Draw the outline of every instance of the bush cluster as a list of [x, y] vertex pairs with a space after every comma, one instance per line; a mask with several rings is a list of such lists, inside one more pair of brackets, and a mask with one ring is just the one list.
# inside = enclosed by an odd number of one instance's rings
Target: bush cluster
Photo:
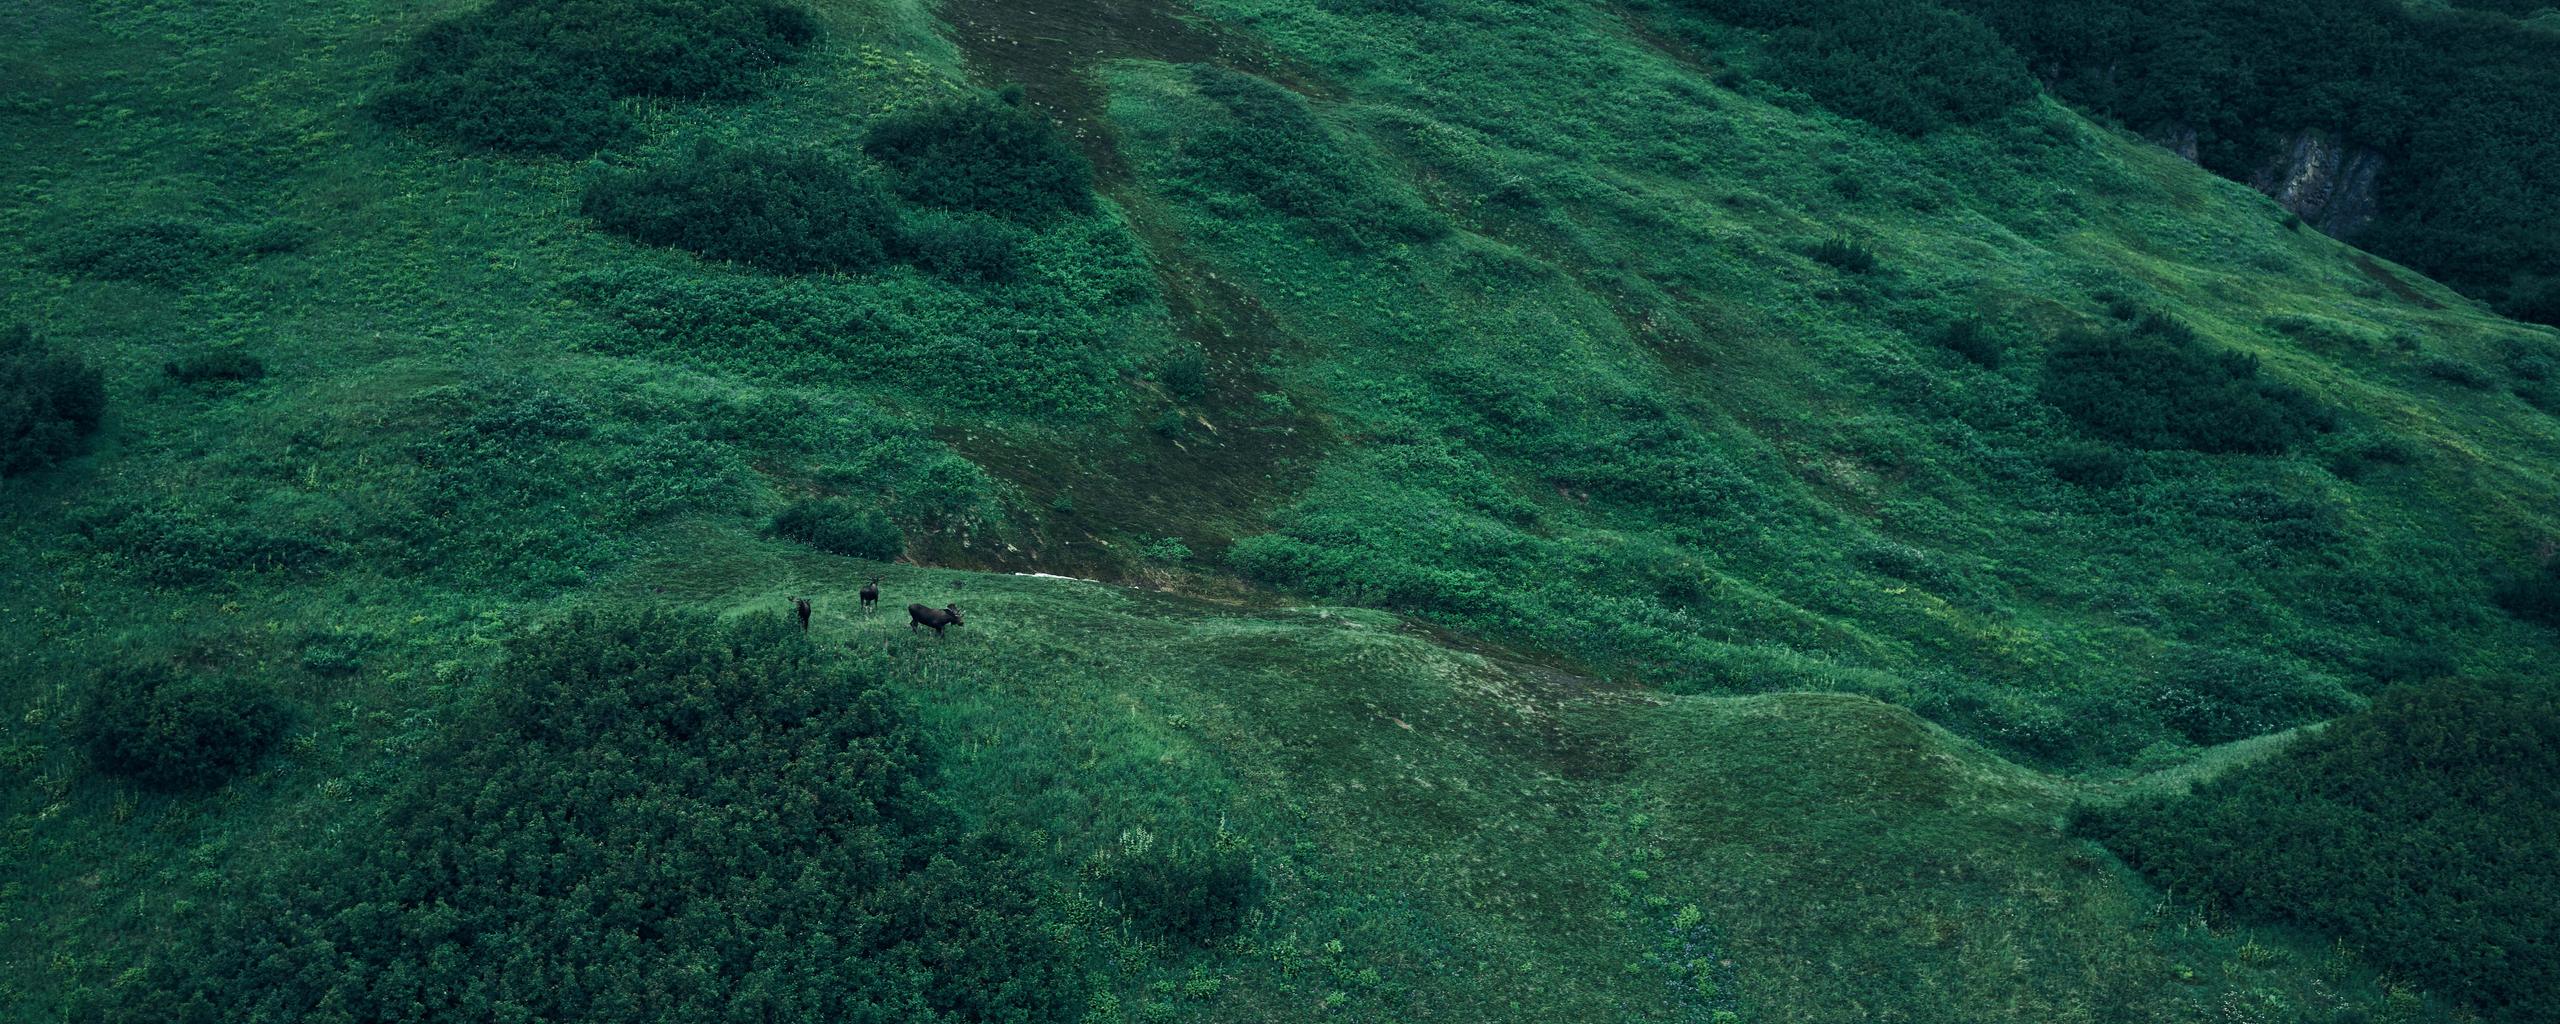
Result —
[[173, 790], [212, 787], [253, 769], [290, 723], [286, 705], [266, 690], [234, 680], [186, 675], [161, 664], [116, 667], [100, 674], [83, 694], [71, 723], [75, 737], [98, 770], [156, 788]]
[[1241, 842], [1222, 832], [1209, 838], [1172, 839], [1141, 828], [1125, 833], [1119, 846], [1088, 863], [1085, 873], [1103, 895], [1104, 903], [1142, 934], [1168, 942], [1205, 946], [1238, 930], [1263, 893], [1264, 883], [1250, 855]]
[[2196, 647], [2180, 647], [2167, 657], [2151, 702], [2170, 728], [2194, 743], [2213, 745], [2265, 734], [2351, 711], [2358, 701], [2337, 680], [2307, 672], [2261, 656]]
[[87, 437], [99, 428], [106, 407], [102, 373], [75, 356], [55, 352], [25, 324], [0, 329], [0, 478], [46, 468], [77, 453]]
[[630, 98], [733, 99], [754, 94], [770, 70], [790, 62], [816, 35], [816, 22], [800, 9], [764, 0], [497, 0], [431, 27], [414, 39], [391, 84], [373, 102], [378, 116], [396, 127], [427, 133], [468, 149], [530, 154], [575, 155], [593, 152], [627, 137], [636, 122], [623, 100]]
[[2153, 312], [2104, 330], [2071, 330], [2058, 339], [2048, 359], [2041, 389], [2044, 398], [2096, 435], [2131, 447], [2225, 453], [2277, 453], [2335, 425], [2333, 415], [2301, 390], [2261, 377], [2254, 357], [2213, 347], [2179, 322]]
[[817, 150], [757, 146], [721, 147], [702, 142], [686, 156], [600, 177], [584, 194], [581, 211], [603, 229], [648, 244], [672, 247], [777, 273], [861, 271], [887, 260], [898, 237], [897, 209], [879, 183], [860, 168]]
[[140, 282], [174, 287], [188, 283], [241, 252], [241, 247], [226, 234], [195, 220], [164, 218], [114, 221], [82, 227], [56, 244], [53, 262], [66, 271], [98, 279]]
[[1226, 116], [1204, 126], [1184, 142], [1176, 158], [1179, 171], [1198, 185], [1248, 196], [1275, 211], [1299, 219], [1329, 243], [1352, 251], [1373, 251], [1398, 243], [1429, 241], [1450, 233], [1447, 222], [1414, 200], [1384, 187], [1350, 155], [1299, 96], [1265, 79], [1210, 65], [1195, 65], [1190, 73], [1199, 95], [1219, 104]]
[[726, 626], [656, 613], [586, 613], [512, 642], [481, 706], [396, 783], [377, 819], [256, 878], [229, 917], [157, 957], [108, 1016], [128, 1021], [319, 1019], [435, 1021], [1060, 1021], [1073, 1019], [1085, 1000], [1044, 906], [1045, 875], [998, 837], [965, 829], [931, 791], [931, 763], [906, 708], [773, 617]]
[[1712, 17], [1743, 26], [1773, 30], [1771, 72], [1781, 83], [1805, 93], [1832, 110], [1903, 134], [1918, 135], [1943, 127], [1973, 124], [1994, 117], [2034, 96], [2037, 88], [2023, 61], [1994, 31], [1972, 16], [1923, 0], [1689, 0]]
[[208, 388], [251, 382], [262, 378], [266, 371], [265, 364], [255, 356], [237, 349], [226, 348], [193, 354], [164, 364], [164, 373], [174, 381], [191, 387]]
[[2541, 1020], [2560, 998], [2560, 872], [2560, 752], [2560, 700], [2547, 685], [2446, 679], [2388, 692], [2368, 710], [2346, 717], [2266, 761], [2235, 769], [2183, 796], [2158, 796], [2076, 815], [2075, 830], [2101, 840], [2164, 888], [2244, 919], [2289, 923], [2329, 934], [2392, 975], [2467, 1003], [2491, 1021]]
[[775, 534], [829, 553], [884, 562], [896, 560], [904, 553], [905, 537], [897, 525], [875, 508], [841, 498], [816, 498], [795, 502], [774, 517], [770, 527]]
[[2518, 576], [2498, 585], [2493, 592], [2494, 602], [2516, 618], [2560, 629], [2560, 566], [2552, 566]]
[[863, 150], [886, 169], [898, 194], [909, 202], [940, 209], [972, 212], [1024, 223], [1036, 223], [1060, 214], [1087, 212], [1093, 208], [1092, 169], [1060, 136], [1047, 118], [1020, 105], [1018, 92], [1001, 97], [979, 94], [893, 113], [874, 122], [865, 134]]

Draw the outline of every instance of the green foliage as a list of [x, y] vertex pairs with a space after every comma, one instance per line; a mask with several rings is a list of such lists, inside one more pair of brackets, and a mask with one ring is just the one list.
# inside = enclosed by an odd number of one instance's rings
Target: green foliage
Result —
[[1931, 339], [1938, 345], [1956, 353], [1974, 364], [1988, 368], [1998, 368], [2005, 355], [2005, 347], [1999, 338], [1987, 329], [1981, 317], [1963, 317], [1948, 321]]
[[1199, 95], [1218, 104], [1225, 116], [1198, 128], [1176, 155], [1177, 172], [1199, 187], [1247, 196], [1274, 211], [1296, 218], [1328, 243], [1353, 252], [1372, 252], [1398, 244], [1434, 240], [1450, 233], [1448, 222], [1410, 198], [1386, 187], [1353, 156], [1298, 95], [1267, 80], [1212, 65], [1190, 67], [1191, 82]]
[[49, 467], [78, 453], [87, 437], [97, 431], [103, 419], [105, 397], [102, 374], [79, 357], [56, 352], [23, 323], [0, 329], [0, 478]]
[[2560, 629], [2560, 567], [2547, 566], [2539, 570], [2519, 575], [2498, 585], [2494, 592], [2495, 603], [2516, 618]]
[[54, 263], [67, 271], [99, 279], [140, 282], [173, 287], [186, 285], [240, 254], [229, 238], [195, 219], [117, 220], [82, 226], [57, 244]]
[[893, 113], [871, 123], [863, 142], [864, 150], [887, 169], [898, 193], [910, 202], [943, 209], [974, 212], [1034, 224], [1061, 214], [1087, 212], [1093, 208], [1092, 170], [1041, 114], [998, 96], [974, 95]]
[[2247, 919], [2287, 922], [2330, 934], [2397, 977], [2462, 1000], [2491, 1020], [2538, 1021], [2560, 998], [2560, 960], [2546, 955], [2560, 940], [2560, 860], [2550, 856], [2560, 832], [2560, 703], [2547, 685], [2454, 679], [2391, 691], [2367, 711], [2340, 720], [2262, 763], [2239, 768], [2184, 795], [2142, 798], [2122, 807], [2084, 811], [2074, 824], [2177, 895]]
[[264, 689], [234, 679], [184, 674], [166, 665], [118, 665], [99, 674], [83, 692], [71, 725], [72, 734], [98, 769], [160, 790], [212, 788], [254, 768], [285, 730], [291, 716], [282, 701]]
[[72, 530], [94, 551], [144, 583], [163, 588], [219, 587], [236, 576], [265, 573], [290, 573], [317, 570], [335, 563], [341, 553], [335, 545], [295, 523], [239, 515], [237, 509], [217, 509], [175, 499], [159, 502], [116, 502], [81, 510], [71, 518]]
[[1237, 931], [1261, 898], [1266, 887], [1245, 844], [1222, 829], [1210, 838], [1166, 837], [1141, 827], [1124, 833], [1116, 849], [1102, 851], [1085, 866], [1085, 874], [1102, 894], [1103, 902], [1139, 932], [1153, 938], [1191, 945], [1208, 945]]
[[2153, 700], [2167, 725], [2192, 742], [2209, 745], [2233, 741], [2335, 716], [2357, 707], [2357, 701], [2334, 679], [2315, 675], [2273, 659], [2233, 652], [2183, 646], [2167, 655]]
[[2019, 57], [1993, 31], [1974, 18], [1926, 0], [1817, 0], [1800, 4], [1766, 0], [1687, 0], [1712, 16], [1743, 26], [1775, 30], [1770, 45], [1772, 68], [1779, 80], [1838, 112], [1907, 135], [1986, 121], [2035, 96], [2036, 86]]
[[969, 831], [934, 795], [931, 767], [907, 708], [770, 617], [726, 627], [654, 613], [586, 613], [511, 642], [484, 704], [402, 778], [375, 822], [269, 870], [223, 921], [164, 954], [109, 1020], [301, 1021], [322, 1007], [351, 1019], [620, 1021], [794, 1020], [1042, 1023], [1072, 1019], [1082, 995], [1041, 910], [1039, 872], [997, 836]]
[[792, 61], [816, 35], [816, 22], [800, 9], [762, 0], [493, 0], [485, 6], [432, 26], [413, 40], [391, 84], [372, 101], [379, 117], [394, 126], [427, 134], [467, 149], [526, 154], [579, 155], [617, 143], [636, 130], [626, 98], [739, 99], [756, 93], [769, 71]]
[[725, 147], [699, 141], [685, 156], [599, 177], [586, 191], [580, 210], [605, 230], [645, 243], [676, 248], [777, 273], [860, 272], [884, 261], [898, 235], [897, 213], [884, 189], [862, 169], [818, 150], [757, 146]]
[[897, 525], [872, 507], [839, 498], [816, 498], [795, 502], [774, 517], [770, 528], [776, 534], [830, 553], [878, 561], [892, 561], [903, 555], [906, 539]]
[[2045, 399], [2097, 435], [2129, 446], [2151, 449], [2185, 449], [2213, 453], [2279, 453], [2333, 425], [2334, 416], [2299, 389], [2261, 377], [2254, 357], [2217, 349], [2182, 324], [2158, 314], [2144, 314], [2131, 323], [2102, 330], [2073, 329], [2058, 338], [2046, 363], [2041, 392]]
[[1808, 253], [1816, 261], [1850, 274], [1865, 274], [1874, 272], [1879, 266], [1878, 258], [1870, 248], [1855, 240], [1835, 237], [1816, 244]]
[[1155, 369], [1155, 377], [1169, 395], [1179, 402], [1196, 403], [1208, 396], [1210, 384], [1206, 355], [1197, 348], [1185, 347], [1171, 352], [1161, 360]]
[[192, 354], [164, 364], [164, 373], [179, 384], [201, 389], [213, 389], [256, 381], [265, 375], [266, 367], [259, 358], [237, 348], [222, 348]]
[[898, 250], [916, 266], [945, 279], [961, 282], [999, 281], [1011, 278], [1021, 266], [1024, 232], [997, 217], [926, 210], [906, 213]]

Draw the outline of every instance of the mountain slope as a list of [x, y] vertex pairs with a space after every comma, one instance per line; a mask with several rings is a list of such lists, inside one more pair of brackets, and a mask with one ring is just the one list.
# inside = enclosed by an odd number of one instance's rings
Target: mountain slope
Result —
[[[202, 944], [202, 922], [354, 841], [401, 777], [470, 733], [506, 638], [597, 605], [764, 618], [812, 596], [828, 667], [913, 700], [950, 806], [1043, 856], [1094, 1019], [2049, 1020], [2323, 1019], [2348, 1006], [2391, 1020], [2429, 1009], [2313, 935], [2216, 931], [2059, 828], [2066, 809], [2275, 744], [2250, 739], [2354, 709], [2380, 686], [2461, 672], [2531, 674], [2555, 641], [2489, 600], [2543, 559], [2555, 527], [2554, 332], [2500, 320], [2424, 278], [2287, 223], [2257, 195], [2038, 97], [1976, 125], [1910, 137], [1868, 126], [1758, 77], [1761, 39], [1632, 4], [1213, 0], [1196, 4], [816, 2], [817, 42], [742, 100], [622, 99], [637, 136], [589, 161], [470, 155], [368, 113], [420, 30], [469, 6], [239, 0], [171, 8], [30, 3], [3, 22], [0, 312], [106, 369], [108, 422], [87, 456], [0, 484], [7, 701], [6, 1006], [35, 1020], [103, 1011]], [[581, 196], [611, 169], [682, 162], [697, 144], [809, 146], [858, 161], [869, 123], [970, 92], [1015, 81], [1094, 163], [1101, 204], [1022, 231], [1011, 277], [955, 280], [920, 263], [788, 278], [624, 240], [580, 216]], [[95, 672], [128, 662], [261, 680], [300, 711], [265, 769], [208, 792], [160, 794], [91, 771], [68, 720]], [[1136, 835], [1240, 837], [1268, 888], [1239, 930], [1198, 948], [1149, 936], [1096, 901], [1082, 865], [1130, 849]], [[895, 523], [909, 565], [827, 555], [769, 531], [774, 514], [819, 498]], [[897, 605], [959, 603], [970, 620], [942, 641], [852, 609], [872, 575]], [[2196, 427], [2197, 410], [2263, 401], [2300, 415], [2255, 433]], [[255, 380], [194, 380], [162, 364], [223, 351], [257, 356]], [[2074, 364], [2090, 337], [2153, 362]], [[2131, 412], [2072, 405], [2089, 391], [2129, 396]]]

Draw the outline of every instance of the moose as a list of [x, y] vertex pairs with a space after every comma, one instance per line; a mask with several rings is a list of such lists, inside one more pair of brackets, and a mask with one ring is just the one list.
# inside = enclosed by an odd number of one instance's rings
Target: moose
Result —
[[812, 610], [810, 600], [794, 596], [789, 598], [794, 610], [800, 630], [805, 634], [809, 631]]
[[955, 605], [947, 605], [942, 609], [933, 609], [921, 604], [911, 604], [909, 608], [911, 633], [917, 626], [931, 627], [938, 636], [942, 636], [946, 627], [964, 625], [961, 614]]
[[879, 592], [878, 585], [881, 579], [874, 576], [859, 592], [859, 601], [862, 612], [867, 615], [873, 612], [879, 598]]

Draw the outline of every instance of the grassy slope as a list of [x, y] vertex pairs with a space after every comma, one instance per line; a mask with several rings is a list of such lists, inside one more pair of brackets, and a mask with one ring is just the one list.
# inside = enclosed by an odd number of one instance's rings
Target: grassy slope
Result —
[[[570, 216], [576, 168], [460, 159], [374, 129], [352, 109], [403, 36], [450, 4], [349, 17], [344, 4], [26, 5], [6, 21], [5, 309], [111, 366], [112, 424], [93, 458], [0, 491], [11, 564], [0, 570], [8, 824], [0, 1008], [36, 1020], [111, 993], [157, 928], [242, 884], [279, 849], [318, 841], [448, 718], [503, 635], [578, 601], [661, 600], [754, 614], [814, 592], [826, 643], [850, 637], [926, 704], [967, 804], [1048, 829], [1069, 860], [1134, 828], [1235, 828], [1256, 840], [1276, 885], [1264, 920], [1215, 958], [1133, 948], [1095, 924], [1098, 965], [1131, 1017], [1156, 1002], [1187, 1018], [1297, 1020], [1330, 1003], [1352, 1019], [2004, 1019], [2279, 1019], [2382, 996], [2351, 963], [2200, 929], [2054, 826], [2081, 783], [2025, 771], [1888, 705], [1852, 695], [1672, 696], [1494, 655], [1373, 611], [1210, 604], [1086, 584], [891, 568], [891, 601], [961, 599], [974, 623], [940, 645], [844, 613], [867, 567], [756, 538], [759, 517], [792, 493], [914, 484], [845, 450], [930, 458], [943, 438], [1017, 486], [960, 488], [1013, 509], [920, 544], [944, 562], [1137, 568], [1093, 541], [1179, 535], [1210, 549], [1291, 499], [1306, 516], [1395, 496], [1427, 509], [1483, 484], [1534, 504], [1535, 534], [1655, 557], [1667, 527], [1644, 507], [1554, 496], [1515, 453], [1456, 474], [1392, 480], [1367, 443], [1446, 399], [1410, 372], [1443, 351], [1534, 369], [1529, 386], [1658, 395], [1741, 468], [1761, 519], [1695, 563], [1715, 601], [1628, 659], [1535, 620], [1491, 624], [1507, 639], [1682, 689], [1851, 688], [1917, 704], [1948, 688], [1991, 685], [2015, 719], [2089, 689], [2167, 637], [2281, 649], [2374, 646], [2373, 631], [2304, 619], [2300, 594], [2356, 580], [2300, 577], [2242, 537], [2195, 541], [2186, 490], [2272, 480], [2325, 497], [2348, 522], [2359, 568], [2415, 561], [2467, 579], [2551, 528], [2553, 421], [2509, 397], [2432, 382], [2391, 349], [2315, 351], [2265, 329], [2268, 315], [2305, 312], [2487, 363], [2514, 329], [2401, 272], [2413, 304], [2317, 235], [2288, 233], [2243, 191], [2047, 110], [2010, 132], [1910, 144], [1709, 84], [1697, 50], [1661, 48], [1613, 9], [1567, 3], [1479, 9], [1430, 33], [1392, 14], [1224, 0], [1202, 10], [1267, 42], [1249, 62], [1290, 68], [1380, 180], [1430, 199], [1462, 232], [1392, 259], [1348, 261], [1255, 209], [1211, 208], [1169, 178], [1163, 155], [1205, 117], [1179, 76], [1143, 60], [1104, 68], [1132, 177], [1115, 187], [1154, 259], [1224, 284], [1127, 307], [1087, 334], [1098, 367], [1134, 366], [1174, 339], [1225, 338], [1208, 417], [1230, 440], [1173, 442], [1135, 428], [1162, 400], [1140, 388], [1080, 420], [987, 414], [1021, 381], [841, 380], [642, 347], [561, 284], [597, 267], [723, 277], [599, 238]], [[2023, 471], [2050, 419], [1982, 427], [1930, 408], [2026, 406], [2027, 370], [1973, 371], [1912, 342], [1901, 321], [1963, 306], [2046, 327], [2084, 313], [2096, 287], [2150, 297], [2423, 450], [2420, 464], [2348, 486], [2305, 461], [2194, 464], [2104, 503]], [[143, 795], [85, 775], [54, 727], [82, 670], [112, 656], [172, 657], [274, 677], [308, 710], [292, 748], [269, 772], [203, 799]], [[683, 492], [657, 511], [514, 509], [422, 561], [384, 520], [430, 491], [407, 452], [452, 416], [427, 390], [485, 373], [532, 375], [600, 424], [550, 468]], [[961, 58], [914, 5], [821, 5], [834, 41], [769, 99], [730, 110], [664, 109], [653, 127], [843, 142], [865, 112], [951, 89]], [[302, 250], [219, 267], [181, 288], [79, 279], [48, 266], [48, 245], [86, 223], [153, 214], [311, 227]], [[318, 569], [152, 586], [166, 552], [77, 541], [69, 517], [136, 502], [316, 534], [345, 553]], [[246, 343], [276, 370], [241, 393], [202, 397], [158, 382], [158, 362], [195, 346]], [[1883, 540], [1925, 546], [1975, 582], [1951, 597], [1854, 567], [1844, 554]], [[904, 278], [814, 286], [912, 311], [919, 336], [976, 301]], [[1797, 250], [1841, 231], [1868, 237], [1894, 273], [1882, 282], [1841, 281]], [[2479, 667], [2545, 656], [2549, 643], [2493, 619], [2457, 622]], [[1113, 214], [1056, 238], [1058, 268], [1129, 245]], [[2092, 766], [2177, 768], [2195, 749], [2095, 752]], [[1567, 595], [1619, 571], [1543, 552]], [[559, 573], [527, 588], [514, 571], [525, 550]], [[336, 675], [318, 648], [357, 650], [362, 669]], [[1301, 414], [1270, 413], [1254, 394], [1285, 390]], [[2015, 749], [2009, 718], [1967, 725]], [[1237, 466], [1264, 466], [1276, 483], [1233, 484]]]

